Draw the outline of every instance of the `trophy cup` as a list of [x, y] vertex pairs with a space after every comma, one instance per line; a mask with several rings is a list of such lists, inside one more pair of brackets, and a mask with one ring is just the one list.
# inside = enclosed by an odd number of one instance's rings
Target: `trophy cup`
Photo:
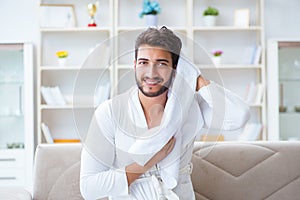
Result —
[[88, 12], [90, 16], [91, 20], [90, 18], [90, 24], [89, 22], [88, 27], [96, 27], [97, 25], [95, 22], [95, 21], [94, 17], [97, 10], [97, 7], [95, 3], [89, 3], [87, 6]]

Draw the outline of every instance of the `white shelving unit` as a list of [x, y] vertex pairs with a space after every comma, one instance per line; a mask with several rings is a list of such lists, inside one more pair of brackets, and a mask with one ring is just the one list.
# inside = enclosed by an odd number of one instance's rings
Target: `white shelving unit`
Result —
[[[63, 5], [73, 5], [75, 12], [75, 20], [78, 24], [74, 27], [59, 28], [55, 27], [44, 27], [41, 23], [40, 34], [40, 43], [38, 64], [37, 93], [38, 110], [37, 137], [38, 143], [46, 142], [40, 125], [44, 123], [48, 126], [54, 142], [58, 140], [69, 141], [80, 140], [78, 133], [80, 126], [74, 119], [74, 115], [79, 109], [82, 118], [81, 122], [87, 125], [94, 110], [94, 105], [90, 103], [90, 95], [82, 93], [85, 89], [80, 89], [80, 97], [74, 97], [74, 92], [78, 90], [76, 84], [83, 77], [86, 79], [84, 87], [88, 88], [103, 72], [112, 80], [113, 73], [111, 68], [107, 69], [101, 68], [103, 66], [87, 66], [83, 68], [86, 59], [97, 45], [104, 42], [113, 36], [113, 0], [101, 0], [100, 5], [96, 12], [95, 19], [97, 27], [87, 27], [90, 21], [87, 9], [87, 3], [79, 0], [72, 1], [70, 0], [59, 0], [48, 2], [46, 0], [39, 3], [44, 4], [50, 3], [58, 6]], [[47, 105], [40, 91], [42, 87], [53, 87], [58, 86], [65, 100], [66, 104]], [[67, 58], [67, 62], [65, 66], [59, 66], [55, 53], [61, 50], [66, 50], [69, 54]]]
[[[265, 0], [242, 0], [237, 2], [232, 0], [175, 0], [171, 2], [166, 0], [159, 0], [162, 11], [159, 15], [159, 26], [165, 25], [176, 32], [182, 40], [184, 54], [200, 68], [205, 76], [223, 85], [244, 98], [246, 94], [248, 85], [252, 82], [256, 84], [260, 83], [265, 87], [265, 56], [263, 6]], [[95, 28], [87, 28], [88, 18], [84, 16], [88, 15], [82, 11], [85, 3], [78, 1], [58, 0], [53, 3], [74, 3], [79, 27], [64, 29], [41, 29], [41, 39], [39, 81], [38, 85], [52, 86], [59, 85], [64, 95], [72, 95], [71, 85], [72, 79], [68, 76], [74, 75], [81, 65], [86, 55], [87, 49], [107, 38], [111, 38], [113, 50], [112, 55], [112, 63], [110, 71], [110, 79], [112, 83], [112, 96], [122, 93], [135, 83], [133, 70], [134, 50], [134, 43], [137, 35], [146, 28], [144, 19], [140, 19], [138, 15], [142, 8], [142, 0], [107, 0], [99, 1], [100, 8], [104, 6], [102, 16], [106, 25]], [[62, 131], [53, 127], [61, 127], [64, 120], [56, 118], [62, 112], [71, 113], [72, 105], [54, 107], [45, 105], [39, 94], [39, 123], [49, 120], [50, 129], [54, 129], [57, 135]], [[267, 139], [267, 134], [265, 129], [266, 121], [266, 96], [264, 91], [262, 101], [250, 105], [252, 115], [250, 121], [263, 124], [263, 129], [260, 139]], [[203, 50], [198, 46], [200, 43], [209, 52], [216, 49], [220, 49], [224, 51], [221, 65], [215, 67], [210, 60], [205, 62], [198, 57], [198, 52]], [[202, 13], [209, 5], [218, 8], [220, 13], [215, 27], [205, 27], [202, 23]], [[234, 27], [234, 15], [235, 9], [247, 8], [250, 12], [250, 25], [246, 27]], [[56, 66], [55, 50], [68, 48], [70, 52], [70, 66], [60, 68]], [[256, 46], [262, 46], [261, 60], [255, 64], [250, 63]], [[69, 115], [63, 116], [68, 119], [73, 116]], [[53, 121], [58, 119], [60, 123]], [[76, 132], [75, 128], [72, 132]]]
[[[249, 1], [243, 0], [238, 2], [229, 0], [226, 1], [216, 0], [209, 1], [205, 0], [192, 0], [192, 31], [191, 36], [193, 40], [204, 46], [208, 52], [219, 49], [223, 51], [222, 60], [220, 65], [215, 67], [210, 64], [203, 63], [197, 56], [197, 52], [202, 50], [194, 47], [193, 59], [197, 66], [202, 69], [202, 74], [212, 80], [213, 80], [236, 93], [241, 97], [245, 98], [247, 92], [247, 88], [252, 81], [256, 84], [260, 83], [264, 86], [266, 85], [265, 74], [265, 59], [264, 28], [264, 17], [263, 19], [264, 4], [264, 0], [255, 0]], [[259, 139], [267, 140], [266, 123], [266, 96], [264, 91], [262, 102], [250, 103], [251, 116], [250, 123], [260, 123], [264, 126]], [[201, 14], [208, 6], [216, 7], [219, 11], [216, 26], [210, 27], [206, 27], [202, 25]], [[250, 12], [249, 22], [249, 26], [243, 27], [238, 27], [234, 26], [234, 14], [236, 9], [243, 9], [248, 8]], [[257, 63], [251, 63], [254, 50], [259, 45], [262, 50], [260, 61]]]
[[26, 187], [26, 189], [31, 190], [32, 186], [33, 151], [34, 149], [34, 118], [33, 79], [33, 47], [32, 43], [16, 41], [14, 42], [0, 42], [0, 125], [0, 186], [13, 186]]
[[[300, 97], [298, 90], [300, 85], [300, 62], [299, 58], [300, 50], [300, 38], [289, 39], [283, 38], [273, 38], [268, 40], [267, 56], [268, 60], [268, 74], [272, 75], [268, 77], [268, 117], [268, 129], [269, 135], [268, 139], [272, 141], [285, 140], [300, 140], [299, 128], [298, 124], [300, 119], [300, 112], [294, 108], [299, 105]], [[279, 110], [281, 106], [285, 108], [285, 110]]]

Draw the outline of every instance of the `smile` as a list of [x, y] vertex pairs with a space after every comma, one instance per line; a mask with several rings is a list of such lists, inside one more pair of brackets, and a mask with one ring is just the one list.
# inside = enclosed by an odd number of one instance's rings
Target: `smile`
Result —
[[143, 81], [148, 85], [156, 85], [162, 83], [163, 80], [160, 78], [144, 78]]

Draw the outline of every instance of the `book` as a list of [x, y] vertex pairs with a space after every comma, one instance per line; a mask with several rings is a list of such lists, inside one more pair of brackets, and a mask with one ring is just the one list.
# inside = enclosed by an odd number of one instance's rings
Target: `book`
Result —
[[262, 83], [255, 84], [254, 82], [250, 82], [247, 87], [246, 92], [245, 98], [244, 99], [248, 104], [257, 105], [261, 103], [264, 93], [264, 87]]
[[54, 143], [79, 143], [82, 141], [79, 139], [54, 139]]
[[261, 56], [262, 51], [262, 47], [260, 45], [255, 48], [254, 49], [253, 54], [251, 60], [251, 62], [250, 63], [254, 65], [255, 65], [259, 64]]
[[42, 131], [45, 139], [47, 143], [54, 143], [54, 141], [52, 137], [51, 133], [48, 126], [44, 123], [42, 121], [41, 125]]
[[53, 98], [51, 93], [50, 92], [49, 87], [46, 87], [42, 86], [41, 89], [41, 93], [44, 100], [46, 104], [51, 105], [55, 105], [55, 102]]
[[57, 86], [53, 87], [50, 87], [50, 91], [53, 101], [54, 99], [55, 105], [66, 105], [66, 102], [63, 96], [59, 87]]
[[255, 100], [256, 96], [256, 92], [257, 88], [254, 82], [253, 81], [249, 83], [247, 87], [246, 94], [244, 100], [249, 104], [253, 104]]
[[63, 96], [59, 87], [58, 86], [52, 87], [48, 87], [42, 86], [41, 89], [42, 96], [46, 103], [46, 104], [51, 105], [66, 105], [66, 102]]
[[255, 99], [254, 104], [260, 104], [262, 101], [264, 93], [264, 85], [261, 83], [260, 83], [256, 85], [256, 95]]

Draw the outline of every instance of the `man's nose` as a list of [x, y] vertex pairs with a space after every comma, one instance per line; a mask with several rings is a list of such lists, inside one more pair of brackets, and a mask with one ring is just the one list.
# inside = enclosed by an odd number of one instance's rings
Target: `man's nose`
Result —
[[148, 68], [146, 69], [148, 69], [147, 72], [148, 76], [151, 77], [155, 77], [157, 74], [157, 67], [155, 63], [150, 63]]

